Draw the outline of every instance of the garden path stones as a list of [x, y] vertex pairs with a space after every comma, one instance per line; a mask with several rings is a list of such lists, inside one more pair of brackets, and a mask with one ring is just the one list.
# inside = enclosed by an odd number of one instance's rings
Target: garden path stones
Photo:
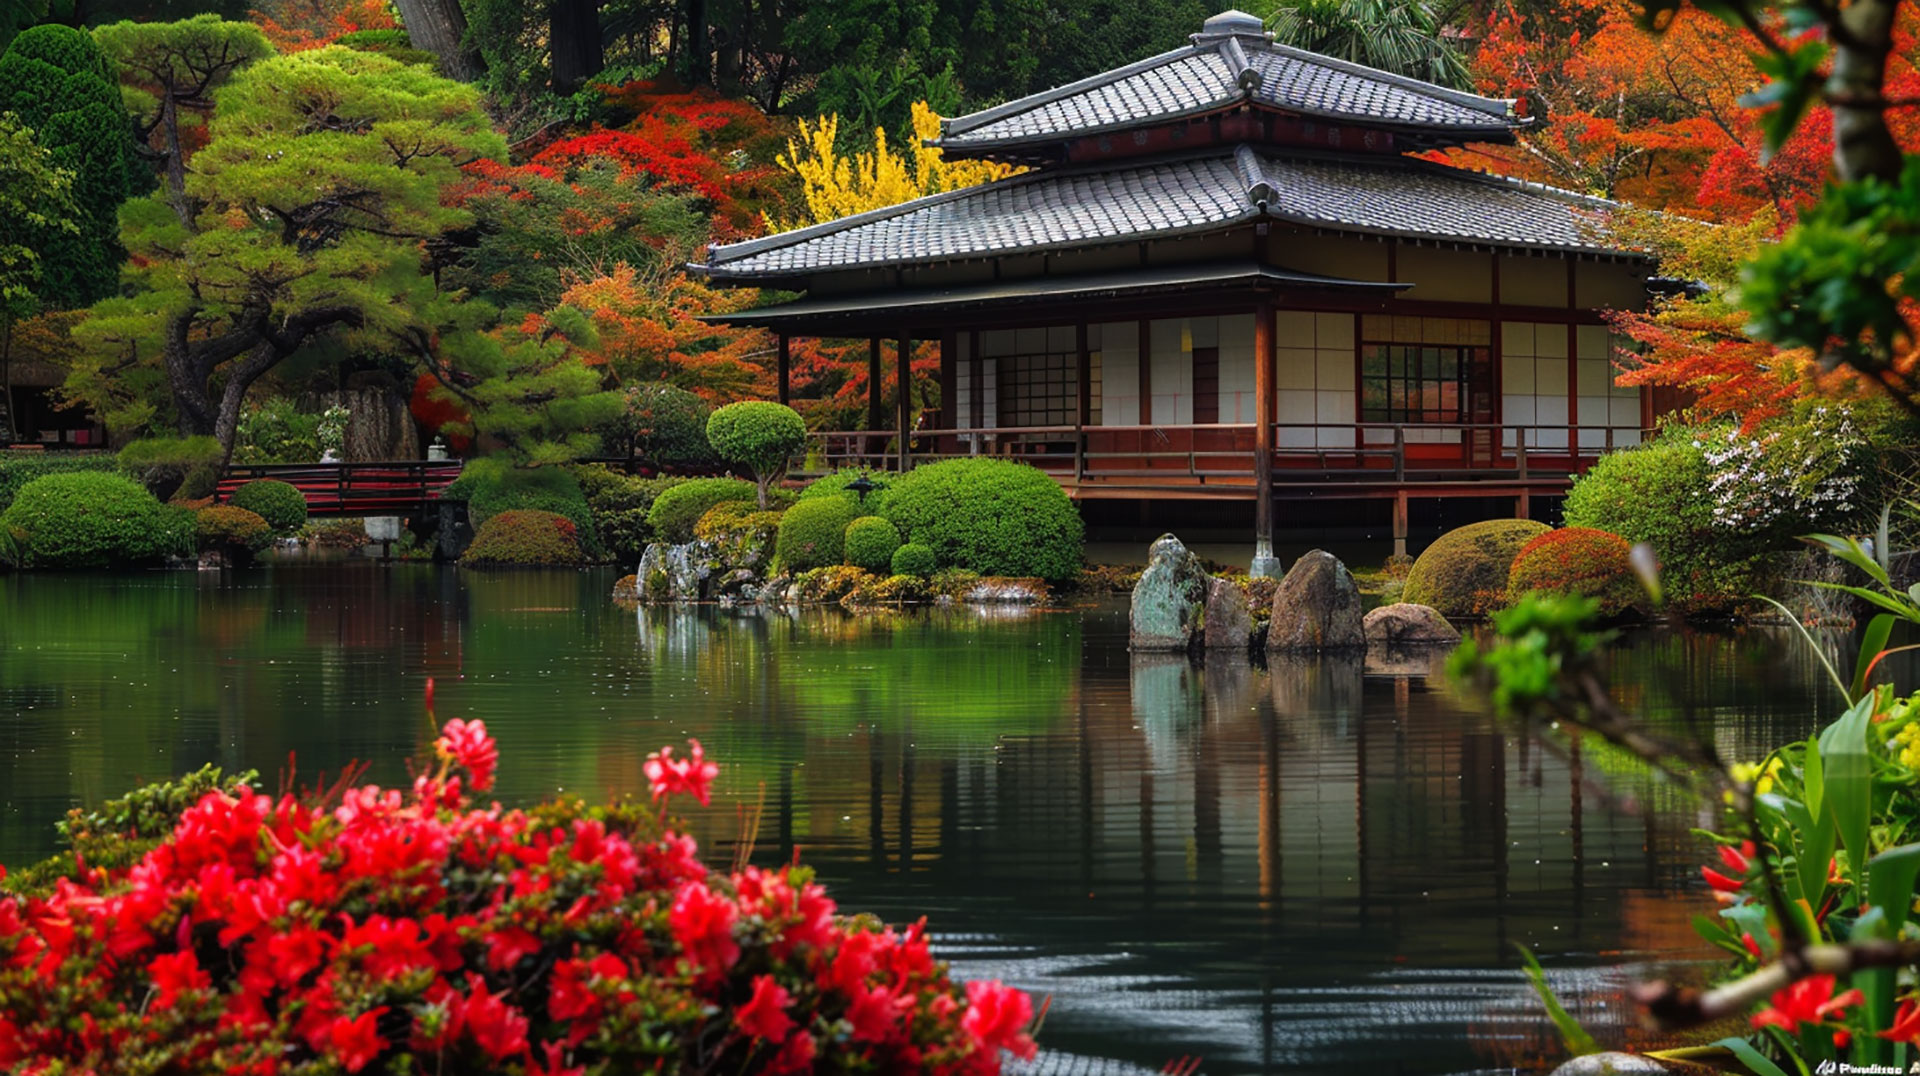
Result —
[[1301, 556], [1276, 588], [1266, 645], [1268, 652], [1308, 652], [1364, 649], [1366, 642], [1363, 623], [1363, 605], [1357, 586], [1344, 564], [1331, 554], [1315, 549]]

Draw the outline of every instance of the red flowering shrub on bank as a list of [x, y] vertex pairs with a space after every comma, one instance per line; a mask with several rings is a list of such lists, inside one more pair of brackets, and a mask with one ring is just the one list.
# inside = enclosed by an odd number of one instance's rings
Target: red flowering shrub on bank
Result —
[[1565, 527], [1541, 533], [1523, 545], [1513, 561], [1508, 578], [1508, 601], [1515, 602], [1528, 591], [1577, 594], [1600, 600], [1602, 616], [1617, 616], [1630, 610], [1645, 597], [1629, 562], [1630, 544], [1619, 535], [1589, 527]]
[[[701, 1073], [997, 1073], [1004, 1050], [1031, 1057], [1032, 1006], [1026, 994], [989, 981], [958, 986], [931, 956], [921, 923], [900, 932], [864, 917], [844, 918], [803, 866], [712, 873], [698, 861], [694, 841], [668, 827], [652, 805], [627, 803], [596, 809], [561, 801], [525, 811], [475, 805], [468, 794], [490, 789], [499, 755], [482, 722], [448, 721], [435, 745], [439, 762], [406, 792], [369, 785], [304, 798], [263, 795], [243, 785], [202, 794], [156, 831], [164, 834], [143, 854], [109, 868], [78, 861], [61, 877], [0, 901], [0, 1067], [17, 1074], [166, 1072], [200, 1074], [357, 1073], [570, 1076], [633, 1071]], [[647, 766], [656, 802], [686, 794], [704, 802], [717, 771], [695, 741], [684, 758], [663, 749]]]

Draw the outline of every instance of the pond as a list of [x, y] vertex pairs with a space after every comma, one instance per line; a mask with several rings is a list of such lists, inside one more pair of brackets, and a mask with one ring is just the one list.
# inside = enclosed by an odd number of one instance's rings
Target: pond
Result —
[[[785, 861], [798, 847], [845, 906], [903, 920], [927, 914], [940, 951], [965, 976], [997, 976], [1054, 999], [1041, 1038], [1061, 1070], [1126, 1072], [1198, 1055], [1206, 1073], [1450, 1073], [1522, 1066], [1551, 1051], [1549, 1031], [1516, 971], [1515, 942], [1534, 948], [1583, 1017], [1619, 1039], [1630, 1034], [1619, 990], [1651, 966], [1699, 958], [1687, 920], [1705, 907], [1698, 809], [1596, 757], [1567, 757], [1497, 729], [1482, 705], [1424, 666], [1381, 671], [1349, 660], [1208, 664], [1128, 655], [1124, 601], [1042, 612], [755, 616], [708, 608], [630, 612], [610, 603], [611, 572], [480, 576], [449, 568], [280, 564], [256, 572], [0, 577], [0, 862], [23, 863], [50, 851], [53, 823], [67, 808], [212, 762], [277, 779], [293, 756], [301, 785], [360, 760], [380, 784], [401, 784], [431, 739], [421, 695], [432, 676], [441, 717], [484, 718], [502, 746], [500, 796], [513, 803], [561, 793], [597, 798], [644, 790], [641, 762], [656, 747], [697, 736], [724, 765], [715, 805], [692, 818], [710, 862], [724, 863], [744, 835], [758, 861]], [[1811, 659], [1784, 631], [1751, 629], [1720, 634], [1638, 631], [1614, 645], [1621, 695], [1644, 712], [1711, 728], [1724, 754], [1743, 759], [1811, 730], [1832, 705]]]

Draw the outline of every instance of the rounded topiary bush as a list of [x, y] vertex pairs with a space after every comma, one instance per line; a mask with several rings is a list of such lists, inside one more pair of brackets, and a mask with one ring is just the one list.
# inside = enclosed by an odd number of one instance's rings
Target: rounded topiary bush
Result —
[[860, 512], [849, 497], [825, 497], [797, 502], [782, 515], [778, 530], [775, 551], [775, 561], [778, 571], [798, 572], [816, 568], [841, 565], [843, 558], [843, 538], [849, 524], [860, 517]]
[[708, 418], [706, 432], [709, 445], [724, 459], [751, 468], [756, 476], [759, 507], [767, 508], [767, 486], [785, 472], [789, 459], [805, 445], [806, 424], [795, 410], [783, 404], [764, 401], [746, 401], [721, 407]]
[[308, 512], [308, 505], [305, 497], [297, 487], [283, 481], [265, 479], [247, 482], [236, 489], [228, 501], [231, 506], [257, 514], [275, 533], [288, 533], [296, 530], [306, 523]]
[[196, 547], [203, 551], [213, 550], [244, 551], [249, 554], [265, 549], [272, 542], [272, 529], [267, 520], [254, 511], [229, 505], [215, 505], [199, 509], [195, 514]]
[[1446, 532], [1418, 556], [1408, 576], [1401, 600], [1429, 606], [1448, 616], [1478, 616], [1500, 607], [1506, 600], [1509, 570], [1521, 548], [1530, 540], [1550, 529], [1544, 524], [1528, 520], [1501, 519], [1472, 524]]
[[1598, 599], [1603, 615], [1616, 616], [1635, 606], [1644, 595], [1629, 563], [1630, 545], [1621, 536], [1593, 528], [1567, 527], [1542, 533], [1527, 542], [1515, 557], [1508, 578], [1508, 601], [1513, 602], [1529, 591], [1577, 594]]
[[138, 482], [118, 475], [95, 472], [72, 472], [44, 476], [24, 485], [0, 520], [0, 526], [14, 532], [25, 565], [37, 568], [95, 568], [152, 563], [168, 555], [192, 550], [192, 514], [170, 512]]
[[579, 533], [583, 551], [592, 559], [605, 555], [598, 538], [594, 514], [581, 483], [571, 467], [515, 467], [499, 459], [482, 459], [467, 463], [461, 474], [444, 492], [445, 499], [467, 501], [469, 521], [476, 530], [496, 514], [511, 510], [537, 510], [558, 513], [573, 522]]
[[573, 521], [559, 514], [535, 509], [517, 509], [498, 513], [482, 524], [461, 560], [463, 567], [537, 567], [554, 566], [573, 567], [585, 564], [587, 559], [579, 540], [579, 531]]
[[709, 478], [687, 481], [663, 490], [655, 497], [649, 510], [647, 520], [656, 540], [671, 543], [683, 543], [693, 540], [695, 526], [701, 517], [718, 504], [733, 501], [755, 501], [757, 491], [754, 483], [732, 478]]
[[941, 565], [966, 568], [987, 575], [1032, 577], [1055, 581], [1076, 578], [1082, 569], [1084, 528], [1077, 508], [1053, 478], [1028, 465], [990, 458], [967, 458], [924, 465], [892, 479], [881, 511], [913, 542], [931, 547]]
[[848, 524], [843, 537], [843, 550], [844, 562], [876, 573], [886, 573], [890, 571], [893, 556], [901, 544], [899, 532], [893, 523], [879, 516], [861, 516]]
[[930, 577], [937, 569], [938, 565], [936, 556], [930, 547], [917, 543], [910, 542], [902, 545], [894, 552], [889, 566], [891, 573], [896, 576], [910, 576], [924, 579]]

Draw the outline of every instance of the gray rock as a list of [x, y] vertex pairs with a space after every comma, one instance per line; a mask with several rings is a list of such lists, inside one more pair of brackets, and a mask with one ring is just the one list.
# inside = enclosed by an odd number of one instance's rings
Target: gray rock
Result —
[[1411, 603], [1396, 603], [1377, 608], [1364, 615], [1364, 634], [1369, 647], [1377, 645], [1400, 649], [1423, 647], [1451, 646], [1460, 642], [1461, 636], [1456, 628], [1432, 607]]
[[1653, 1058], [1630, 1053], [1607, 1051], [1573, 1058], [1553, 1070], [1552, 1076], [1649, 1076], [1674, 1072], [1696, 1072], [1709, 1070], [1689, 1065], [1670, 1065]]
[[639, 595], [642, 601], [650, 603], [697, 602], [708, 598], [708, 582], [715, 568], [714, 552], [708, 542], [697, 541], [676, 545], [653, 543], [644, 551], [637, 570]]
[[988, 577], [982, 579], [966, 592], [964, 599], [968, 604], [987, 605], [1032, 605], [1045, 604], [1050, 594], [1045, 584], [1039, 580], [1003, 577]]
[[1214, 578], [1209, 580], [1204, 607], [1203, 645], [1208, 650], [1245, 651], [1250, 647], [1253, 628], [1246, 592], [1229, 579]]
[[1345, 566], [1334, 555], [1314, 549], [1303, 555], [1276, 587], [1266, 645], [1268, 652], [1299, 652], [1356, 649], [1365, 647], [1362, 603], [1357, 587]]
[[1175, 536], [1167, 533], [1151, 545], [1148, 564], [1132, 591], [1130, 618], [1130, 649], [1137, 651], [1187, 651], [1196, 644], [1203, 629], [1210, 579], [1200, 562]]
[[757, 574], [749, 568], [735, 568], [721, 576], [711, 587], [711, 592], [718, 597], [727, 598], [747, 598], [746, 592], [759, 580]]

